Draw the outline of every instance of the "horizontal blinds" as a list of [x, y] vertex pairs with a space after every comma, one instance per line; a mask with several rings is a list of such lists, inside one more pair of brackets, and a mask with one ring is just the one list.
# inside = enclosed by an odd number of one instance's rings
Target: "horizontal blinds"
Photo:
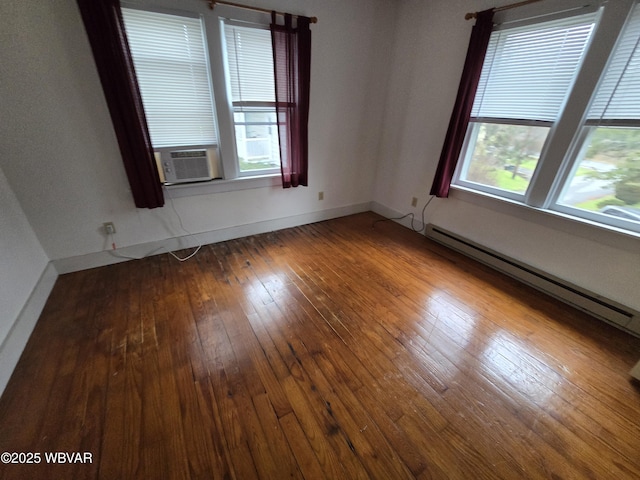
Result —
[[594, 25], [596, 13], [513, 28], [494, 31], [490, 40], [472, 112], [473, 117], [550, 121], [556, 121], [581, 60]]
[[640, 6], [636, 5], [626, 25], [598, 88], [588, 114], [588, 120], [640, 120]]
[[271, 35], [270, 30], [240, 26], [232, 24], [225, 24], [225, 30], [226, 49], [232, 97], [232, 101], [235, 105], [239, 102], [275, 102], [274, 74]]
[[200, 19], [122, 8], [125, 26], [140, 89], [152, 143], [155, 148], [163, 147], [217, 144], [217, 132], [209, 78], [204, 37]]

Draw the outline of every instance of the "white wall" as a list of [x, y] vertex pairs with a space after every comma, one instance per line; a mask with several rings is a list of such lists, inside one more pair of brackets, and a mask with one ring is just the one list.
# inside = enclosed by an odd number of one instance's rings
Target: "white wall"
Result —
[[2, 171], [0, 170], [0, 232], [0, 303], [2, 307], [0, 313], [0, 346], [4, 341], [48, 263], [48, 259], [41, 246]]
[[[510, 2], [490, 0], [434, 0], [427, 2], [416, 0], [402, 0], [397, 20], [398, 28], [393, 54], [392, 73], [386, 105], [386, 120], [373, 200], [390, 211], [419, 213], [427, 198], [455, 99], [473, 22], [465, 21], [463, 14]], [[480, 202], [477, 197], [453, 192], [449, 199], [436, 199], [426, 212], [428, 221], [599, 294], [640, 311], [640, 239], [617, 234], [608, 235], [599, 229], [553, 218], [549, 215], [490, 201]], [[410, 208], [412, 196], [419, 197], [421, 205], [417, 208]]]
[[[2, 122], [1, 133], [6, 145], [0, 164], [47, 255], [54, 260], [99, 252], [109, 247], [99, 228], [106, 221], [114, 221], [118, 232], [116, 239], [120, 247], [147, 243], [183, 235], [171, 206], [153, 210], [136, 209], [133, 204], [88, 41], [74, 0], [5, 0], [0, 8], [3, 18], [12, 18], [3, 27], [0, 49], [3, 77], [0, 87], [4, 116], [12, 122]], [[320, 22], [312, 26], [313, 38], [310, 129], [310, 187], [285, 190], [275, 187], [176, 198], [174, 202], [188, 231], [207, 232], [260, 222], [367, 204], [371, 199], [377, 157], [378, 133], [382, 119], [382, 102], [369, 100], [383, 98], [388, 75], [381, 62], [389, 56], [385, 38], [390, 37], [394, 27], [387, 14], [392, 11], [390, 2], [383, 0], [318, 1], [272, 0], [254, 2], [261, 6], [317, 16]], [[174, 0], [175, 8], [194, 3], [203, 4], [203, 0]], [[318, 191], [324, 191], [324, 201], [318, 201]]]
[[[3, 390], [34, 326], [57, 275], [53, 269], [48, 269], [48, 259], [7, 181], [5, 176], [0, 168], [0, 352], [0, 395]], [[0, 148], [0, 156], [5, 153]]]

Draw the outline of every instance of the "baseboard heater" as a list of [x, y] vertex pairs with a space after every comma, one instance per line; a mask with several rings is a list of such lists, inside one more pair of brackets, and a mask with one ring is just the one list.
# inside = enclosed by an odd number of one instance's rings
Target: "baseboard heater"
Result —
[[445, 246], [472, 258], [549, 295], [616, 326], [636, 336], [640, 336], [637, 326], [640, 322], [640, 314], [627, 307], [539, 270], [531, 266], [522, 263], [432, 224], [428, 224], [426, 230], [426, 236], [431, 239]]

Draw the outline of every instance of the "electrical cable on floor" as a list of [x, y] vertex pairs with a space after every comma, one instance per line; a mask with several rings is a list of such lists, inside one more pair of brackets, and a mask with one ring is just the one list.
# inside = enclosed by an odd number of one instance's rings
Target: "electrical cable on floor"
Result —
[[[167, 194], [166, 197], [168, 197], [172, 208], [174, 212], [178, 219], [181, 229], [185, 232], [190, 236], [195, 238], [195, 234], [194, 234], [186, 229], [183, 224], [182, 219], [175, 207], [173, 200], [170, 195]], [[189, 255], [180, 259], [177, 255], [168, 249], [168, 253], [172, 256], [177, 260], [181, 262], [187, 261], [196, 255], [202, 247], [202, 244], [199, 244], [193, 252]], [[165, 188], [165, 193], [167, 193], [166, 190]]]
[[[116, 251], [117, 249], [115, 241], [115, 237], [113, 232], [108, 232], [108, 240], [111, 244], [112, 250], [108, 250], [109, 254], [115, 257], [130, 260], [138, 260], [146, 258], [154, 254], [159, 250], [166, 249], [169, 254], [177, 260], [181, 262], [187, 261], [196, 255], [202, 247], [202, 244], [199, 244], [192, 253], [187, 256], [182, 258], [178, 256], [172, 251], [165, 246], [161, 246], [142, 256], [138, 257], [123, 255]], [[182, 219], [174, 205], [173, 199], [169, 196], [165, 190], [165, 196], [169, 198], [169, 202], [174, 212], [178, 219], [181, 229], [190, 236], [195, 237], [195, 234], [187, 230], [184, 226]]]
[[422, 226], [419, 230], [414, 227], [414, 222], [415, 216], [412, 212], [404, 215], [400, 217], [396, 217], [380, 219], [373, 222], [372, 227], [373, 229], [377, 223], [387, 221], [401, 220], [407, 217], [411, 217], [411, 223], [410, 227], [414, 232], [421, 233], [426, 227], [425, 216], [425, 212], [428, 206], [435, 197], [432, 195], [425, 204], [422, 210], [421, 215], [421, 220]]
[[108, 233], [109, 239], [111, 243], [112, 250], [106, 250], [110, 255], [115, 257], [130, 260], [139, 260], [147, 257], [152, 255], [159, 250], [166, 247], [161, 246], [144, 255], [140, 257], [136, 257], [124, 255], [116, 252], [117, 248], [116, 246], [114, 234], [112, 233]]

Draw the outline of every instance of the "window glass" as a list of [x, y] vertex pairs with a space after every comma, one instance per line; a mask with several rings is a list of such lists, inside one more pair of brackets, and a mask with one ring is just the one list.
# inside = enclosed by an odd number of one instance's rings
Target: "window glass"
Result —
[[487, 123], [475, 123], [472, 128], [477, 132], [471, 157], [466, 166], [464, 177], [469, 182], [490, 186], [495, 188], [524, 195], [537, 165], [538, 159], [548, 133], [549, 127]]
[[559, 199], [559, 204], [576, 208], [589, 212], [595, 212], [640, 223], [640, 128], [602, 127], [585, 127], [589, 129], [588, 136], [578, 158], [568, 182]]
[[234, 112], [235, 132], [239, 166], [241, 172], [253, 172], [261, 170], [279, 168], [280, 164], [278, 134], [275, 109], [266, 107], [241, 107]]

